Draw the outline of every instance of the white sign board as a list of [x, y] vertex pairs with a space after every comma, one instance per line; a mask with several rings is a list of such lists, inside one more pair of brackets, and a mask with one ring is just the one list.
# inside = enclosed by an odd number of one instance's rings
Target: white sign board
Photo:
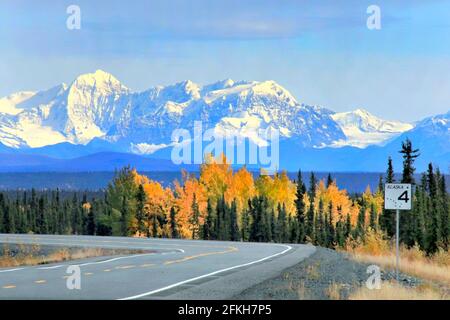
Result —
[[412, 196], [412, 189], [411, 184], [403, 184], [389, 183], [385, 185], [385, 209], [402, 210], [411, 210]]

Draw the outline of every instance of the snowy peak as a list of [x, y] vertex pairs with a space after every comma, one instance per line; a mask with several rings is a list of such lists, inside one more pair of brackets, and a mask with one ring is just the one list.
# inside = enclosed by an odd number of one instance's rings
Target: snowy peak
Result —
[[334, 146], [350, 145], [358, 147], [365, 147], [369, 145], [376, 144], [381, 145], [404, 132], [413, 128], [412, 124], [396, 121], [390, 121], [381, 119], [371, 114], [367, 111], [363, 109], [356, 109], [355, 111], [339, 113], [334, 113], [331, 117], [337, 122], [344, 132], [347, 138], [347, 141], [337, 141]]
[[64, 123], [59, 122], [55, 124], [71, 142], [85, 144], [94, 138], [103, 136], [124, 112], [130, 91], [123, 85], [115, 77], [108, 73], [98, 69], [97, 71], [79, 76], [70, 86], [67, 91], [67, 95], [61, 104], [55, 109], [53, 114], [56, 119], [64, 119]]
[[200, 93], [201, 89], [199, 85], [190, 80], [179, 82], [173, 85], [167, 86], [162, 88], [161, 95], [160, 99], [171, 101], [177, 103], [183, 103], [193, 99], [194, 100], [200, 99], [201, 95]]
[[121, 93], [124, 92], [129, 92], [128, 88], [121, 84], [119, 80], [112, 75], [102, 70], [97, 70], [93, 73], [89, 73], [78, 76], [75, 80], [69, 87], [83, 90], [87, 88], [93, 89], [99, 91], [104, 94], [109, 94], [117, 92]]
[[24, 101], [28, 100], [36, 94], [36, 92], [28, 91], [24, 91], [22, 92], [18, 92], [2, 98], [0, 100], [0, 113], [10, 114], [11, 115], [15, 115], [21, 112], [23, 110], [17, 107], [17, 106]]
[[435, 131], [441, 131], [445, 132], [450, 133], [450, 111], [445, 114], [438, 115], [426, 118], [418, 123], [416, 126], [417, 129], [422, 128], [428, 128], [428, 130]]
[[413, 125], [397, 121], [389, 121], [381, 119], [371, 114], [367, 111], [363, 109], [356, 109], [355, 111], [339, 113], [332, 115], [333, 119], [343, 126], [346, 127], [355, 127], [364, 132], [373, 132], [375, 131], [396, 133], [405, 131], [411, 129]]
[[226, 79], [207, 85], [205, 85], [202, 89], [202, 91], [203, 93], [212, 91], [224, 89], [233, 87], [235, 85], [235, 81], [231, 79]]

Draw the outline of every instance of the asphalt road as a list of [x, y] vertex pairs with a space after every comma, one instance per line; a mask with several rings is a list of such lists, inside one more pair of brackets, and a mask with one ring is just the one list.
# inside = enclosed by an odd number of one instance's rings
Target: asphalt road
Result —
[[[37, 235], [22, 235], [0, 234], [0, 243], [15, 243], [49, 245], [72, 247], [90, 247], [140, 249], [152, 250], [150, 253], [109, 257], [99, 257], [38, 266], [7, 268], [0, 268], [0, 299], [227, 299], [258, 283], [278, 275], [284, 270], [310, 256], [315, 250], [314, 246], [304, 245], [187, 240], [84, 236]], [[80, 266], [81, 288], [69, 290], [67, 285], [69, 274], [67, 268], [72, 265]]]

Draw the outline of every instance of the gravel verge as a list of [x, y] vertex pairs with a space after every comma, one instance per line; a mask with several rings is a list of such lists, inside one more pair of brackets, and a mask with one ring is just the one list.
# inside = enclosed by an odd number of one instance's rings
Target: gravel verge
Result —
[[[364, 285], [371, 274], [367, 273], [367, 268], [370, 264], [359, 263], [351, 259], [347, 254], [328, 249], [321, 248], [317, 248], [317, 251], [307, 259], [283, 271], [279, 276], [263, 282], [247, 289], [232, 298], [235, 299], [295, 300], [327, 300], [336, 298], [334, 293], [338, 290], [340, 299], [348, 299], [350, 293]], [[420, 279], [415, 278], [405, 274], [400, 274], [400, 280], [403, 286], [414, 287], [422, 283]], [[381, 280], [388, 280], [395, 279], [395, 272], [389, 271], [381, 271]], [[330, 286], [336, 288], [336, 290], [330, 290]]]

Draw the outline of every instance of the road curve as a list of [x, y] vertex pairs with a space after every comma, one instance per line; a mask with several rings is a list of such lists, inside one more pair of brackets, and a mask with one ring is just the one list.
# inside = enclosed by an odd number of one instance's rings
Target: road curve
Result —
[[[37, 266], [6, 268], [0, 268], [0, 299], [167, 299], [226, 299], [249, 287], [274, 276], [312, 254], [315, 250], [314, 246], [261, 243], [142, 238], [83, 236], [37, 235], [0, 234], [0, 243], [15, 243], [49, 245], [69, 247], [91, 247], [150, 250], [150, 253], [108, 257], [101, 257]], [[69, 290], [67, 286], [68, 268], [71, 264], [79, 266], [81, 271], [81, 288]]]

